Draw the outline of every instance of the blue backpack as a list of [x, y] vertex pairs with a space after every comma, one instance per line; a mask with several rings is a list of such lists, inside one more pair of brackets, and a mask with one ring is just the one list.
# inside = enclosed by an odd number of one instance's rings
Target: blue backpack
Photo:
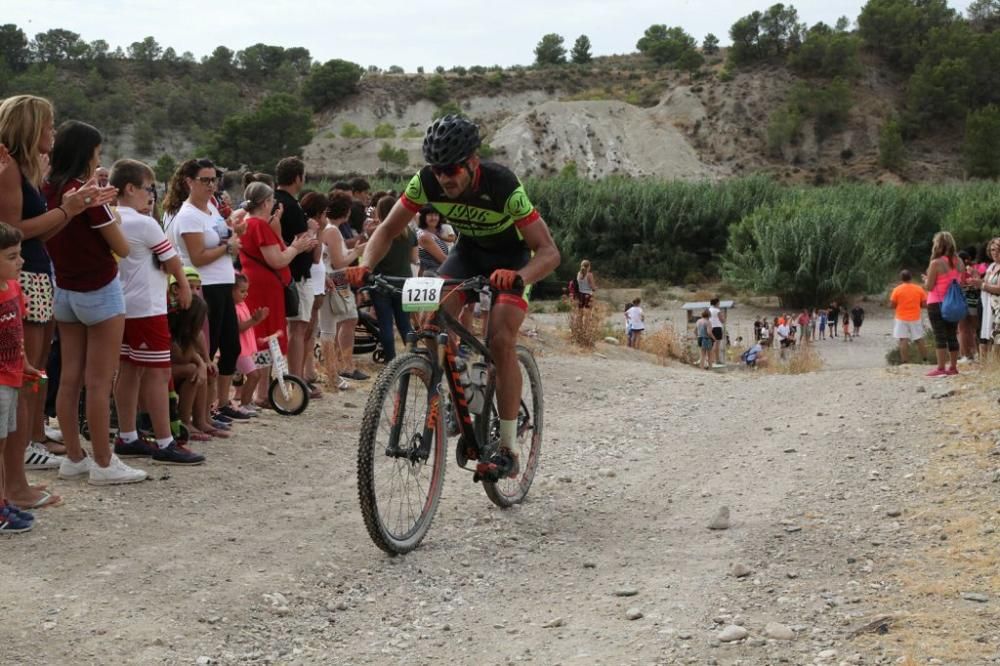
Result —
[[941, 304], [941, 315], [944, 320], [955, 324], [965, 318], [968, 312], [968, 307], [964, 293], [957, 279], [952, 279], [948, 287], [944, 298]]

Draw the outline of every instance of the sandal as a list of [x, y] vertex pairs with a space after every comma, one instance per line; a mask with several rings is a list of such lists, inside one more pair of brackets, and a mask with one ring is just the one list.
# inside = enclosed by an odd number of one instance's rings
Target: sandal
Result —
[[188, 427], [188, 439], [191, 441], [205, 442], [212, 441], [213, 437], [209, 434], [196, 429], [193, 427]]
[[216, 429], [209, 429], [202, 432], [212, 437], [222, 439], [227, 439], [232, 435], [224, 430]]
[[43, 508], [50, 508], [59, 506], [63, 504], [63, 498], [52, 493], [43, 491], [41, 497], [33, 503], [29, 504], [19, 505], [24, 510], [35, 510]]

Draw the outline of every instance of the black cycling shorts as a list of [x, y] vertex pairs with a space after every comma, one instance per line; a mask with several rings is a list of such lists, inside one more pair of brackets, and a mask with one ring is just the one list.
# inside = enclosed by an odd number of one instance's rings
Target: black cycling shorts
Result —
[[[531, 252], [527, 247], [510, 249], [486, 250], [470, 243], [463, 243], [460, 238], [437, 271], [438, 278], [463, 279], [478, 276], [490, 276], [497, 269], [519, 270], [527, 264], [531, 256]], [[529, 284], [521, 292], [505, 292], [496, 299], [498, 303], [510, 302], [526, 310], [531, 288]]]

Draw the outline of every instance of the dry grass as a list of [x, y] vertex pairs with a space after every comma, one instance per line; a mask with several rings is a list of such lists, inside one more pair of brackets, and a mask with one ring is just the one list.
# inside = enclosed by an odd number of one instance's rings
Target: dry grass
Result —
[[766, 350], [765, 355], [766, 361], [758, 366], [763, 372], [771, 374], [784, 374], [789, 375], [810, 373], [820, 370], [823, 364], [822, 359], [813, 345], [804, 343], [785, 351], [785, 358], [782, 359], [778, 350], [772, 349]]
[[654, 355], [659, 364], [666, 365], [672, 360], [676, 360], [686, 363], [692, 363], [696, 361], [697, 355], [690, 344], [669, 324], [652, 332], [646, 332], [641, 341], [641, 349]]
[[[1000, 362], [989, 360], [977, 374], [967, 374], [968, 389], [941, 405], [941, 426], [957, 427], [961, 435], [950, 435], [940, 448], [934, 449], [917, 496], [912, 498], [907, 508], [907, 527], [918, 534], [920, 546], [894, 568], [893, 583], [898, 595], [889, 601], [893, 606], [907, 609], [908, 615], [886, 639], [869, 638], [901, 651], [909, 664], [919, 664], [935, 657], [945, 663], [983, 663], [995, 654], [995, 647], [977, 639], [995, 632], [995, 615], [987, 613], [1000, 587], [1000, 534], [993, 484], [989, 483], [990, 472], [997, 464], [989, 452], [994, 446], [995, 387], [1000, 376]], [[993, 598], [986, 606], [960, 599], [961, 592], [985, 592]]]
[[608, 306], [604, 302], [594, 300], [591, 308], [583, 308], [573, 307], [569, 314], [569, 333], [571, 342], [583, 348], [591, 349], [606, 336], [607, 331], [606, 320], [608, 313]]

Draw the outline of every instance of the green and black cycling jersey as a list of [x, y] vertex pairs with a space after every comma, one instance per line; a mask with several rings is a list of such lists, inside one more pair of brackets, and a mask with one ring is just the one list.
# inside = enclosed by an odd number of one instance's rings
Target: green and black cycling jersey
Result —
[[460, 244], [468, 244], [485, 251], [498, 253], [515, 252], [519, 254], [528, 249], [519, 230], [541, 218], [530, 201], [517, 177], [507, 168], [493, 162], [481, 162], [475, 173], [470, 188], [459, 199], [448, 199], [429, 166], [425, 166], [411, 180], [401, 198], [402, 205], [415, 214], [423, 205], [431, 204], [460, 234]]

